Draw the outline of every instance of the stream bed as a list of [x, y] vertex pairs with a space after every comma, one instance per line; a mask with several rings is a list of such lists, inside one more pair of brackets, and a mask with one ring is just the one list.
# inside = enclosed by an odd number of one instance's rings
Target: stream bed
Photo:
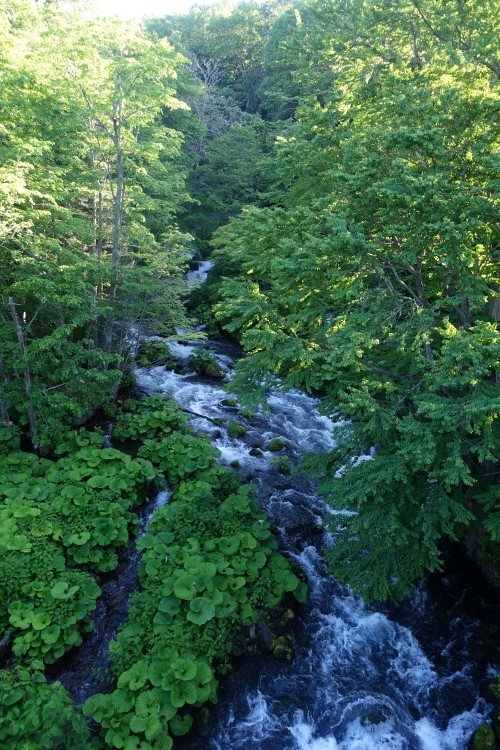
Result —
[[[304, 569], [311, 595], [291, 625], [295, 652], [291, 660], [279, 660], [269, 655], [237, 659], [234, 673], [221, 684], [219, 701], [204, 724], [195, 725], [189, 736], [176, 741], [176, 750], [466, 750], [475, 728], [491, 714], [491, 707], [480, 694], [480, 682], [494, 673], [493, 654], [499, 654], [498, 618], [500, 606], [472, 564], [453, 551], [453, 564], [444, 575], [430, 577], [419, 585], [412, 598], [400, 606], [368, 607], [325, 572], [321, 551], [333, 541], [321, 523], [326, 507], [309, 479], [284, 473], [285, 464], [295, 465], [304, 451], [323, 452], [334, 447], [337, 424], [319, 414], [317, 401], [301, 392], [270, 392], [267, 411], [243, 417], [228, 391], [233, 363], [241, 353], [229, 342], [178, 342], [167, 342], [181, 366], [178, 373], [160, 366], [136, 370], [138, 386], [143, 393], [171, 395], [189, 414], [193, 430], [208, 435], [221, 453], [221, 464], [238, 465], [243, 480], [254, 483], [260, 503], [278, 530], [282, 551]], [[78, 704], [93, 693], [108, 689], [108, 645], [125, 619], [130, 597], [137, 586], [138, 553], [133, 543], [122, 556], [119, 569], [103, 584], [103, 596], [94, 615], [94, 630], [52, 676], [61, 680]], [[189, 357], [198, 348], [211, 349], [226, 376], [220, 381], [201, 377], [190, 368]], [[165, 491], [142, 509], [139, 535], [144, 532], [157, 506], [169, 501]], [[246, 430], [239, 438], [230, 437], [228, 422], [236, 422]], [[283, 448], [277, 452], [268, 450], [271, 439], [283, 440]]]
[[[460, 571], [455, 564], [449, 573], [422, 582], [411, 599], [398, 607], [370, 608], [326, 574], [320, 551], [332, 541], [322, 526], [323, 502], [315, 495], [313, 483], [303, 477], [283, 474], [268, 446], [271, 439], [281, 438], [286, 447], [278, 453], [294, 465], [303, 451], [325, 452], [334, 445], [336, 424], [318, 413], [316, 400], [300, 392], [272, 392], [268, 399], [269, 411], [245, 420], [234, 406], [226, 404], [230, 394], [218, 383], [201, 377], [187, 368], [180, 374], [158, 366], [137, 371], [139, 387], [148, 394], [161, 393], [173, 396], [183, 408], [198, 415], [190, 418], [194, 430], [210, 435], [225, 465], [238, 462], [243, 479], [255, 483], [260, 502], [279, 531], [281, 549], [306, 571], [311, 597], [294, 624], [295, 656], [288, 662], [269, 657], [243, 658], [221, 691], [221, 697], [208, 722], [178, 744], [186, 750], [466, 750], [474, 729], [490, 715], [491, 708], [479, 693], [479, 682], [494, 671], [490, 662], [500, 609], [488, 589], [476, 590], [482, 575], [467, 560]], [[178, 343], [170, 345], [176, 357], [186, 362], [196, 347], [210, 348], [226, 373], [229, 382], [234, 349], [222, 343], [196, 344]], [[240, 438], [230, 437], [226, 425], [231, 418], [247, 430]]]

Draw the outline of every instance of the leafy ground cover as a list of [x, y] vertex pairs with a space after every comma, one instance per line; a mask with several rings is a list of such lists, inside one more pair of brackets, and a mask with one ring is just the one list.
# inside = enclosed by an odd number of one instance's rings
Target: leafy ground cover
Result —
[[146, 488], [156, 476], [153, 466], [144, 459], [134, 459], [118, 450], [102, 447], [102, 436], [84, 431], [71, 433], [57, 449], [60, 458], [53, 461], [20, 451], [0, 456], [0, 624], [2, 633], [11, 646], [11, 655], [5, 669], [0, 670], [1, 701], [0, 736], [3, 748], [19, 748], [21, 738], [23, 748], [79, 748], [85, 745], [87, 726], [83, 716], [75, 711], [69, 696], [60, 683], [48, 684], [43, 675], [44, 666], [55, 662], [72, 648], [81, 644], [83, 634], [91, 628], [90, 616], [101, 592], [96, 578], [100, 573], [112, 571], [118, 564], [117, 550], [128, 543], [130, 533], [136, 529], [136, 517], [132, 509], [144, 500]]
[[88, 445], [55, 461], [20, 452], [0, 457], [0, 546], [1, 552], [0, 579], [0, 622], [4, 632], [11, 636], [13, 655], [22, 664], [38, 658], [46, 664], [53, 663], [71, 648], [81, 643], [81, 632], [89, 628], [89, 616], [100, 593], [94, 574], [113, 570], [118, 564], [117, 549], [126, 544], [135, 523], [132, 507], [143, 499], [146, 486], [157, 476], [153, 466], [143, 459], [134, 459], [114, 449]]
[[[253, 498], [251, 486], [241, 485], [235, 471], [217, 465], [218, 452], [206, 438], [191, 434], [185, 416], [174, 402], [154, 395], [117, 417], [116, 440], [137, 445], [137, 459], [117, 449], [102, 446], [102, 436], [83, 431], [69, 435], [58, 447], [56, 461], [17, 451], [0, 457], [0, 622], [13, 650], [6, 668], [0, 671], [1, 700], [0, 739], [7, 750], [18, 748], [20, 739], [28, 750], [39, 748], [113, 747], [164, 750], [172, 747], [173, 737], [188, 732], [196, 709], [209, 700], [216, 702], [218, 676], [228, 669], [232, 644], [243, 629], [257, 622], [292, 592], [298, 601], [305, 601], [307, 587], [294, 573], [287, 559], [280, 555], [266, 516]], [[130, 532], [137, 527], [133, 507], [142, 501], [147, 487], [161, 473], [171, 485], [174, 502], [157, 510], [146, 534], [137, 541], [142, 553], [139, 590], [132, 598], [128, 619], [110, 647], [116, 686], [111, 693], [91, 696], [80, 710], [59, 683], [47, 683], [42, 670], [66, 652], [81, 643], [100, 592], [96, 577], [114, 569], [118, 563], [117, 550], [128, 542]], [[84, 716], [90, 717], [100, 727], [90, 740]]]
[[[111, 648], [117, 688], [111, 693], [94, 695], [86, 703], [83, 710], [102, 726], [94, 741], [97, 746], [167, 750], [172, 747], [172, 737], [186, 733], [192, 724], [194, 710], [209, 700], [216, 702], [217, 676], [228, 668], [232, 643], [242, 628], [257, 622], [265, 612], [279, 605], [289, 591], [299, 600], [305, 601], [306, 587], [292, 571], [289, 562], [277, 552], [277, 544], [264, 513], [258, 508], [250, 486], [241, 486], [235, 473], [216, 464], [218, 453], [205, 438], [189, 434], [182, 415], [173, 404], [159, 397], [152, 397], [143, 401], [137, 413], [121, 415], [118, 426], [121, 439], [148, 435], [139, 451], [165, 474], [173, 490], [173, 503], [159, 509], [138, 545], [144, 553], [140, 572], [141, 590], [133, 596], [127, 621]], [[178, 431], [171, 433], [176, 409]]]

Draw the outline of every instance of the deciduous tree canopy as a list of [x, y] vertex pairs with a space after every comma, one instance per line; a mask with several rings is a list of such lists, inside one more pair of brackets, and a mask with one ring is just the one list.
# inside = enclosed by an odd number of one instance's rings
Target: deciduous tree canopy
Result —
[[[495, 201], [497, 132], [494, 113], [498, 103], [498, 69], [493, 46], [493, 7], [486, 4], [447, 5], [445, 16], [437, 3], [307, 3], [308, 23], [298, 23], [285, 49], [302, 52], [294, 75], [305, 91], [291, 136], [281, 140], [276, 163], [277, 178], [270, 208], [250, 208], [215, 234], [218, 255], [241, 268], [238, 278], [226, 278], [218, 315], [228, 330], [240, 337], [250, 356], [241, 362], [235, 382], [251, 399], [272, 372], [288, 387], [301, 387], [322, 394], [325, 409], [349, 417], [340, 446], [331, 456], [311, 461], [336, 512], [330, 522], [336, 542], [329, 554], [335, 575], [369, 599], [404, 595], [415, 578], [440, 566], [439, 540], [476, 537], [484, 557], [497, 554], [500, 535], [498, 504], [498, 303], [498, 228]], [[361, 455], [374, 459], [360, 463], [351, 457]], [[339, 518], [337, 511], [346, 508], [351, 512]]]
[[1, 182], [0, 253], [1, 316], [0, 363], [2, 382], [2, 435], [9, 440], [16, 426], [29, 422], [33, 444], [48, 451], [60, 426], [108, 401], [121, 376], [117, 367], [128, 328], [134, 322], [160, 313], [173, 323], [184, 320], [180, 299], [186, 239], [175, 226], [175, 215], [186, 197], [181, 152], [182, 134], [168, 126], [169, 113], [184, 106], [175, 96], [176, 76], [181, 57], [166, 43], [150, 39], [140, 25], [94, 19], [74, 5], [62, 12], [56, 3], [40, 8], [30, 0], [0, 3], [0, 69], [2, 77], [0, 143]]

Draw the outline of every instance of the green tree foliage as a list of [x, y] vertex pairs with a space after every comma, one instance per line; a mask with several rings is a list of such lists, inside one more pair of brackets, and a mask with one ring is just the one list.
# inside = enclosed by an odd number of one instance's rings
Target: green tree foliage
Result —
[[[229, 331], [239, 336], [250, 355], [241, 363], [232, 386], [255, 396], [270, 373], [281, 378], [285, 387], [299, 386], [323, 394], [327, 412], [340, 412], [353, 421], [344, 430], [341, 447], [313, 463], [333, 507], [350, 512], [330, 519], [336, 542], [329, 555], [336, 576], [370, 599], [404, 595], [417, 576], [440, 567], [439, 540], [476, 537], [483, 554], [497, 554], [500, 537], [498, 495], [498, 319], [498, 230], [494, 199], [498, 65], [493, 52], [493, 4], [450, 4], [444, 13], [438, 3], [399, 2], [389, 5], [376, 2], [336, 3], [313, 2], [306, 5], [308, 22], [298, 26], [288, 48], [290, 56], [301, 49], [296, 76], [304, 95], [291, 137], [281, 140], [276, 166], [277, 178], [272, 207], [249, 209], [217, 233], [218, 254], [240, 268], [239, 277], [226, 281], [218, 315]], [[373, 447], [371, 461], [354, 460]]]
[[188, 183], [193, 197], [199, 201], [199, 208], [195, 207], [191, 210], [190, 220], [195, 222], [196, 239], [207, 243], [216, 228], [238, 213], [244, 205], [256, 202], [259, 196], [259, 192], [265, 185], [263, 170], [264, 149], [266, 145], [266, 126], [258, 117], [254, 116], [232, 125], [222, 132], [207, 138], [203, 145], [203, 151], [193, 168]]
[[296, 73], [301, 52], [301, 46], [297, 44], [296, 55], [290, 55], [290, 45], [295, 36], [296, 27], [302, 27], [304, 10], [287, 4], [282, 6], [282, 12], [276, 17], [263, 47], [263, 71], [262, 78], [258, 91], [260, 103], [260, 110], [264, 118], [270, 120], [282, 120], [293, 117], [301, 97], [300, 85], [296, 78]]
[[[267, 158], [273, 146], [276, 131], [271, 120], [288, 116], [294, 109], [293, 93], [281, 93], [280, 85], [290, 88], [290, 71], [278, 49], [283, 36], [287, 36], [288, 28], [286, 23], [273, 35], [275, 21], [287, 6], [279, 2], [241, 2], [220, 4], [208, 7], [194, 7], [187, 16], [174, 16], [148, 21], [148, 28], [158, 36], [172, 38], [190, 61], [185, 95], [199, 126], [190, 130], [186, 139], [186, 149], [191, 167], [187, 184], [193, 203], [184, 222], [194, 236], [198, 250], [205, 253], [214, 230], [240, 211], [243, 206], [258, 201], [260, 193], [269, 187]], [[276, 99], [266, 90], [277, 87]], [[284, 65], [283, 82], [278, 72]]]
[[259, 87], [263, 74], [263, 50], [275, 18], [281, 11], [283, 4], [274, 0], [262, 0], [258, 2], [223, 2], [207, 7], [195, 6], [189, 14], [184, 16], [172, 16], [162, 21], [153, 21], [149, 26], [158, 33], [173, 38], [179, 46], [202, 62], [217, 61], [221, 72], [221, 88], [238, 103], [242, 110], [249, 113], [257, 113], [260, 107]]
[[133, 322], [159, 316], [175, 325], [185, 321], [181, 301], [186, 238], [175, 225], [175, 216], [185, 198], [180, 133], [165, 125], [170, 113], [185, 106], [175, 97], [175, 81], [179, 58], [167, 42], [150, 39], [139, 24], [94, 19], [76, 3], [62, 12], [56, 2], [40, 8], [31, 0], [18, 0], [14, 3], [0, 1], [0, 71], [2, 76], [0, 142], [0, 336], [1, 422], [29, 428], [33, 445], [48, 451], [53, 444], [60, 426], [109, 401], [121, 376], [116, 368], [126, 347], [127, 331]]

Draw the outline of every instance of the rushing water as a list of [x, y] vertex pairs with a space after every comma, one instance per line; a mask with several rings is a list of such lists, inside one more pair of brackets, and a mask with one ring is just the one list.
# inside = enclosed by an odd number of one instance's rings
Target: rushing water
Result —
[[[222, 383], [200, 377], [189, 368], [188, 357], [198, 347], [211, 348], [230, 382], [232, 363], [240, 353], [227, 344], [176, 342], [168, 343], [177, 359], [184, 363], [181, 374], [159, 367], [137, 370], [138, 386], [145, 392], [171, 394], [189, 414], [193, 429], [208, 434], [220, 451], [223, 464], [238, 462], [244, 479], [255, 483], [260, 502], [278, 530], [283, 551], [302, 566], [310, 585], [310, 599], [292, 625], [296, 653], [291, 661], [280, 661], [270, 656], [241, 659], [232, 677], [221, 687], [220, 700], [207, 723], [194, 728], [188, 737], [178, 741], [181, 750], [465, 750], [476, 726], [490, 714], [491, 707], [480, 697], [478, 684], [494, 667], [487, 662], [493, 650], [491, 631], [498, 633], [498, 606], [485, 601], [486, 592], [477, 588], [480, 577], [467, 561], [462, 572], [456, 567], [445, 577], [434, 576], [417, 588], [412, 599], [400, 607], [369, 608], [325, 573], [321, 551], [332, 541], [321, 525], [325, 507], [308, 479], [281, 474], [268, 447], [271, 438], [282, 437], [290, 464], [296, 462], [303, 451], [325, 452], [335, 445], [336, 424], [318, 413], [316, 400], [300, 392], [269, 394], [269, 410], [246, 420], [231, 403]], [[78, 703], [99, 690], [107, 690], [108, 644], [126, 617], [130, 596], [137, 586], [138, 553], [134, 543], [122, 554], [119, 569], [102, 582], [103, 594], [94, 615], [94, 631], [53, 670]], [[139, 534], [144, 533], [156, 508], [169, 500], [165, 491], [142, 509]], [[227, 424], [231, 418], [246, 428], [246, 434], [235, 440], [228, 435]], [[250, 450], [259, 448], [261, 454], [251, 455]]]
[[186, 275], [186, 279], [188, 287], [192, 287], [198, 284], [202, 283], [206, 280], [208, 273], [213, 266], [213, 263], [210, 261], [204, 260], [206, 261], [197, 261], [197, 268], [189, 271]]
[[[316, 401], [300, 392], [270, 394], [268, 401], [270, 411], [247, 421], [235, 409], [222, 403], [230, 395], [219, 386], [187, 370], [181, 375], [159, 366], [138, 371], [139, 386], [146, 392], [171, 394], [191, 414], [194, 429], [211, 435], [224, 463], [239, 462], [243, 476], [257, 484], [259, 500], [279, 530], [283, 550], [304, 568], [311, 590], [310, 600], [295, 624], [296, 652], [289, 663], [266, 657], [243, 661], [232, 680], [225, 687], [209, 722], [181, 745], [192, 750], [465, 750], [472, 732], [491, 710], [479, 694], [478, 682], [488, 671], [487, 655], [478, 648], [485, 625], [475, 611], [464, 615], [463, 582], [451, 576], [422, 584], [405, 606], [377, 612], [336, 584], [324, 571], [321, 550], [332, 541], [320, 526], [324, 508], [307, 479], [281, 475], [267, 448], [270, 438], [281, 437], [286, 441], [286, 453], [293, 464], [302, 451], [326, 451], [334, 445], [336, 425], [318, 414]], [[210, 345], [230, 378], [231, 352], [221, 345]], [[237, 419], [247, 430], [240, 439], [230, 438], [225, 427], [229, 419]], [[170, 345], [176, 356], [186, 362], [195, 347], [185, 343]], [[260, 456], [249, 455], [251, 447], [263, 450]], [[479, 607], [482, 602], [474, 600], [470, 607]], [[223, 420], [215, 429], [213, 419]]]

